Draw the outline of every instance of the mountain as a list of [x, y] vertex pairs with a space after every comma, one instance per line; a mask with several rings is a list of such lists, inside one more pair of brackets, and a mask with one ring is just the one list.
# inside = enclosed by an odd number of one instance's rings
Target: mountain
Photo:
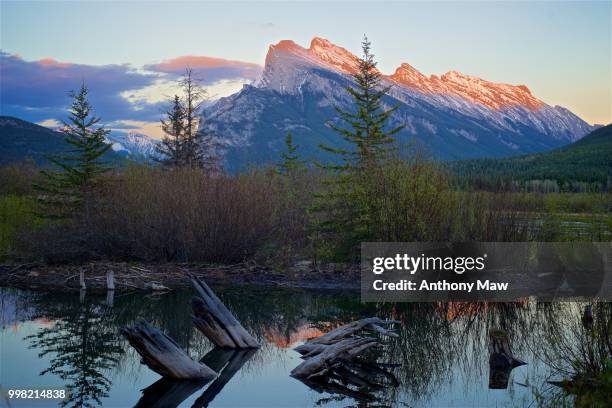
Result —
[[[46, 157], [50, 155], [56, 155], [71, 149], [71, 146], [64, 141], [64, 137], [61, 133], [33, 123], [13, 117], [7, 116], [0, 116], [0, 147], [0, 165], [31, 159], [36, 163], [40, 165], [48, 165], [49, 163]], [[111, 151], [104, 156], [108, 160], [114, 160], [118, 161], [122, 160], [121, 155]]]
[[156, 150], [157, 141], [146, 135], [132, 131], [131, 131], [126, 134], [113, 134], [109, 135], [108, 140], [113, 144], [112, 149], [120, 154], [124, 154], [133, 160], [140, 161], [145, 161], [158, 157]]
[[612, 125], [607, 125], [596, 130], [574, 143], [548, 152], [500, 159], [483, 159], [469, 160], [447, 163], [451, 172], [462, 177], [493, 180], [502, 178], [520, 181], [533, 180], [555, 180], [560, 186], [569, 182], [578, 182], [597, 183], [603, 187], [608, 186], [612, 177]]
[[[415, 140], [422, 144], [436, 157], [444, 160], [483, 157], [498, 157], [549, 150], [576, 141], [594, 128], [563, 107], [548, 105], [534, 96], [526, 86], [495, 83], [454, 71], [438, 76], [434, 75], [427, 77], [408, 64], [402, 64], [392, 75], [384, 75], [384, 84], [392, 87], [389, 95], [384, 101], [387, 106], [399, 106], [391, 118], [391, 126], [403, 124], [406, 128], [396, 136], [399, 141], [405, 143]], [[335, 105], [349, 110], [353, 103], [344, 88], [352, 84], [351, 74], [357, 69], [358, 58], [347, 50], [321, 38], [313, 38], [309, 48], [304, 48], [291, 41], [285, 40], [271, 46], [268, 51], [262, 76], [252, 85], [245, 85], [239, 92], [221, 99], [206, 109], [203, 115], [206, 130], [213, 132], [224, 147], [226, 168], [232, 172], [250, 165], [276, 161], [284, 148], [284, 139], [287, 132], [291, 131], [302, 155], [310, 159], [325, 160], [329, 158], [317, 147], [322, 143], [337, 147], [347, 147], [325, 123], [329, 120], [337, 120]]]

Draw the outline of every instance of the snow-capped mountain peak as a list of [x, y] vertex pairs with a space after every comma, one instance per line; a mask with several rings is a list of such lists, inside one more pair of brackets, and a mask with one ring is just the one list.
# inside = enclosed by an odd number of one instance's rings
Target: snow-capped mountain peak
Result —
[[[435, 157], [446, 158], [490, 157], [541, 151], [561, 146], [579, 139], [595, 128], [564, 108], [549, 105], [532, 94], [527, 86], [493, 82], [456, 71], [427, 76], [408, 63], [403, 63], [390, 75], [383, 75], [383, 85], [392, 87], [384, 102], [386, 106], [398, 106], [390, 118], [394, 126], [403, 125], [404, 129], [395, 136], [400, 144], [415, 137], [430, 148]], [[262, 76], [253, 86], [246, 86], [236, 94], [221, 99], [205, 111], [206, 125], [212, 132], [223, 138], [228, 168], [241, 168], [246, 157], [259, 162], [266, 162], [279, 156], [286, 132], [290, 130], [308, 158], [321, 159], [320, 143], [332, 144], [339, 139], [326, 124], [337, 119], [336, 106], [346, 110], [354, 109], [354, 104], [345, 89], [353, 83], [352, 75], [358, 66], [359, 58], [347, 50], [319, 37], [314, 37], [307, 48], [286, 39], [269, 47]]]

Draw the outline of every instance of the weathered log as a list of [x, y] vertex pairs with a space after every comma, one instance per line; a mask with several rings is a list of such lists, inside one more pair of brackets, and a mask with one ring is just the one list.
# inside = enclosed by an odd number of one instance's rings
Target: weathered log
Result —
[[376, 400], [375, 394], [390, 386], [397, 387], [399, 383], [394, 375], [375, 363], [370, 363], [356, 359], [363, 352], [379, 344], [379, 338], [359, 337], [357, 333], [362, 331], [379, 333], [384, 336], [397, 337], [397, 333], [381, 326], [400, 322], [373, 317], [353, 322], [337, 328], [320, 337], [311, 340], [295, 349], [301, 354], [304, 361], [291, 372], [291, 376], [299, 380], [316, 391], [343, 395], [362, 403], [372, 402]]
[[259, 348], [260, 344], [247, 332], [233, 315], [208, 286], [206, 283], [200, 280], [192, 274], [188, 274], [194, 287], [200, 296], [192, 298], [193, 321], [194, 325], [218, 347], [242, 349], [247, 348]]
[[325, 349], [324, 345], [329, 345], [337, 342], [343, 339], [351, 337], [356, 333], [363, 330], [377, 332], [385, 336], [396, 337], [398, 336], [396, 332], [392, 330], [386, 329], [381, 326], [399, 323], [399, 321], [393, 320], [383, 320], [377, 317], [372, 317], [359, 320], [339, 327], [317, 338], [310, 340], [306, 343], [293, 349], [303, 355], [303, 358], [308, 358], [319, 353]]
[[137, 322], [133, 327], [121, 327], [120, 333], [126, 337], [130, 344], [142, 356], [142, 363], [146, 364], [149, 368], [164, 377], [168, 377], [176, 379], [209, 380], [216, 377], [216, 373], [205, 365], [194, 361], [168, 336], [141, 320]]
[[339, 360], [351, 360], [369, 348], [374, 346], [378, 343], [376, 339], [370, 338], [347, 338], [338, 341], [337, 343], [319, 346], [314, 354], [308, 354], [304, 356], [305, 360], [299, 365], [291, 371], [291, 376], [308, 379], [328, 373]]
[[498, 330], [492, 330], [489, 334], [489, 354], [490, 352], [489, 365], [490, 372], [489, 381], [489, 389], [505, 389], [508, 387], [509, 375], [513, 368], [527, 364], [524, 362], [514, 357], [510, 348], [508, 336], [504, 331]]

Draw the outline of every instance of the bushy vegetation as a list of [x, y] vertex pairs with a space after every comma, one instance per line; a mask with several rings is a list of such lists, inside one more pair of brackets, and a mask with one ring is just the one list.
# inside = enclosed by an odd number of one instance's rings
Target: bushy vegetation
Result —
[[[317, 229], [322, 213], [312, 211], [318, 193], [329, 187], [325, 170], [302, 167], [289, 173], [280, 173], [269, 168], [238, 175], [208, 175], [196, 169], [135, 166], [106, 175], [96, 188], [85, 195], [82, 212], [69, 220], [40, 220], [35, 214], [35, 192], [5, 181], [0, 192], [0, 246], [4, 259], [45, 260], [49, 262], [81, 262], [93, 259], [230, 263], [256, 258], [286, 264], [299, 259], [312, 259], [318, 261], [350, 261], [358, 258], [358, 247], [346, 253], [341, 243], [347, 242], [344, 232]], [[368, 194], [359, 193], [353, 198], [365, 207], [375, 209], [372, 229], [359, 231], [364, 241], [522, 241], [535, 239], [552, 241], [573, 239], [610, 240], [609, 232], [612, 228], [609, 212], [612, 200], [609, 194], [553, 194], [466, 192], [453, 189], [448, 177], [438, 164], [415, 157], [410, 160], [390, 160], [368, 179]], [[38, 174], [26, 166], [0, 170], [2, 174], [11, 173], [16, 180], [30, 180]]]

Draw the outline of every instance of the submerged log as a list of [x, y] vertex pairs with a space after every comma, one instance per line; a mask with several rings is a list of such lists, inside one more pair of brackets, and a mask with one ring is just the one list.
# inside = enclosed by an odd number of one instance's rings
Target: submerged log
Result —
[[527, 363], [514, 357], [510, 348], [508, 336], [504, 331], [498, 330], [492, 330], [489, 334], [489, 354], [490, 352], [489, 365], [490, 372], [489, 381], [489, 389], [505, 389], [508, 387], [509, 375], [513, 368], [527, 364]]
[[386, 336], [394, 337], [398, 336], [396, 332], [392, 330], [386, 329], [381, 326], [399, 323], [399, 321], [393, 320], [383, 320], [377, 317], [372, 317], [359, 320], [339, 327], [317, 338], [313, 339], [302, 345], [295, 348], [295, 351], [303, 355], [303, 359], [319, 353], [325, 349], [325, 345], [333, 344], [343, 339], [348, 338], [363, 330], [376, 332]]
[[142, 363], [146, 364], [150, 369], [163, 376], [178, 379], [203, 380], [209, 380], [216, 377], [216, 373], [204, 364], [192, 360], [171, 338], [142, 320], [137, 322], [133, 327], [122, 327], [120, 330], [121, 334], [125, 336], [131, 345], [142, 356]]
[[193, 314], [192, 318], [194, 325], [218, 347], [239, 349], [254, 348], [259, 348], [260, 344], [247, 332], [233, 315], [208, 286], [207, 284], [191, 274], [188, 274], [194, 287], [200, 296], [192, 298], [192, 306]]
[[320, 337], [311, 340], [295, 349], [302, 355], [303, 362], [293, 370], [290, 375], [316, 391], [322, 393], [338, 394], [353, 399], [361, 404], [377, 401], [376, 395], [382, 392], [389, 387], [397, 387], [399, 383], [393, 373], [384, 369], [383, 365], [373, 362], [367, 362], [357, 358], [367, 350], [380, 344], [379, 338], [358, 336], [362, 331], [380, 334], [384, 336], [397, 337], [397, 333], [382, 326], [400, 322], [372, 317], [353, 322], [337, 328]]
[[378, 333], [385, 336], [398, 337], [397, 333], [382, 326], [400, 322], [392, 320], [383, 320], [377, 317], [372, 317], [359, 320], [339, 327], [294, 349], [302, 355], [304, 361], [290, 373], [293, 377], [308, 379], [329, 373], [333, 369], [338, 368], [354, 359], [366, 350], [378, 344], [378, 340], [374, 338], [356, 336], [357, 332], [366, 331]]
[[369, 348], [374, 346], [378, 343], [376, 339], [370, 338], [348, 338], [337, 341], [337, 343], [328, 345], [319, 345], [318, 348], [303, 356], [306, 360], [291, 371], [291, 376], [296, 377], [309, 379], [326, 374], [337, 364], [340, 365], [342, 360], [349, 361], [356, 357]]

